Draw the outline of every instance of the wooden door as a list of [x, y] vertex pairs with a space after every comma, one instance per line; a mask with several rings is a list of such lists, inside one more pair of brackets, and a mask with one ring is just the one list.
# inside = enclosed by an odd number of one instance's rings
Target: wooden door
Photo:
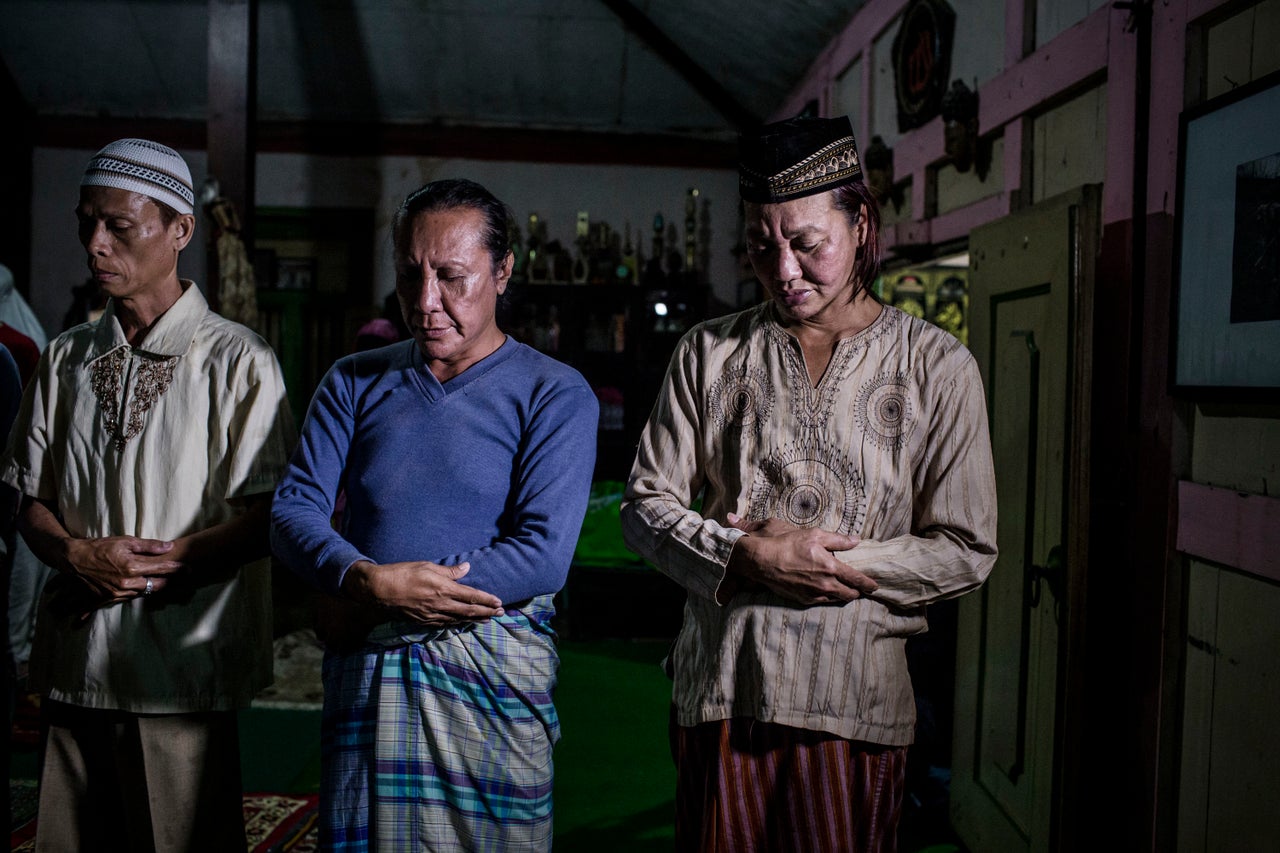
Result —
[[1056, 798], [1071, 764], [1063, 752], [1074, 739], [1072, 664], [1079, 644], [1076, 635], [1085, 551], [1088, 402], [1092, 280], [1097, 232], [1097, 192], [1090, 186], [1059, 196], [970, 233], [970, 344], [980, 365], [986, 389], [998, 489], [998, 562], [982, 590], [961, 600], [957, 640], [957, 667], [951, 814], [954, 828], [972, 853], [1038, 853], [1059, 848]]

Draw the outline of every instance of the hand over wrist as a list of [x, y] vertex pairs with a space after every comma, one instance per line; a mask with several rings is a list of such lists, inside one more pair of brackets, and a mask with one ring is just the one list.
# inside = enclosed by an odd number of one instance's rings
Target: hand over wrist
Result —
[[340, 592], [346, 597], [357, 602], [369, 604], [379, 603], [378, 599], [373, 590], [373, 580], [377, 568], [375, 564], [366, 560], [358, 560], [350, 566], [343, 577], [340, 586]]
[[87, 546], [87, 540], [71, 536], [67, 536], [58, 542], [58, 557], [53, 568], [62, 573], [78, 577], [81, 573], [78, 567], [81, 563], [80, 557], [82, 549]]

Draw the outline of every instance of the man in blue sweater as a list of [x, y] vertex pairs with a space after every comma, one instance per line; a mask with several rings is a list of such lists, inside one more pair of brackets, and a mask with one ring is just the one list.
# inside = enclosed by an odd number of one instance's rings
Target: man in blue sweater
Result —
[[[583, 519], [594, 465], [598, 407], [591, 389], [576, 371], [508, 338], [497, 326], [495, 308], [513, 269], [506, 206], [473, 181], [451, 180], [430, 183], [407, 198], [393, 222], [397, 296], [414, 340], [346, 357], [331, 367], [311, 403], [298, 449], [275, 495], [271, 538], [278, 557], [317, 586], [346, 602], [328, 622], [329, 649], [324, 666], [322, 844], [333, 850], [549, 850], [551, 843], [552, 748], [559, 734], [552, 694], [558, 662], [550, 621], [553, 594], [563, 586]], [[346, 495], [342, 517], [330, 524], [339, 491]]]

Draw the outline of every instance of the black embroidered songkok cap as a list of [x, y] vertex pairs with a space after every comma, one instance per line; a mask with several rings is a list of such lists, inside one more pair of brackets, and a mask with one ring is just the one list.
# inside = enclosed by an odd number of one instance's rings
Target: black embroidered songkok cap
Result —
[[740, 193], [743, 200], [756, 203], [777, 203], [820, 193], [862, 178], [862, 171], [849, 119], [844, 116], [832, 119], [799, 117], [767, 125], [739, 135], [739, 167]]

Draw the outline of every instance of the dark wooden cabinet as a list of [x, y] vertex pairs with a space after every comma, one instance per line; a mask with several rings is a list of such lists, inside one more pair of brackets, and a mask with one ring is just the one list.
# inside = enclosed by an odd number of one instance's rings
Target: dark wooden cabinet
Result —
[[674, 637], [679, 628], [685, 595], [680, 587], [625, 550], [617, 517], [617, 504], [634, 459], [637, 442], [652, 409], [674, 349], [683, 333], [705, 315], [705, 286], [668, 281], [661, 287], [644, 287], [618, 283], [586, 284], [512, 282], [499, 308], [499, 324], [508, 334], [578, 369], [595, 391], [602, 407], [592, 501], [579, 547], [567, 584], [557, 598], [557, 631], [575, 639]]
[[254, 264], [258, 287], [259, 331], [275, 350], [283, 371], [291, 407], [299, 425], [318, 383], [335, 360], [353, 351], [356, 329], [372, 316], [373, 284], [369, 271], [373, 268], [375, 218], [373, 209], [258, 207], [255, 212], [256, 230]]
[[658, 289], [614, 283], [600, 284], [531, 283], [512, 281], [499, 309], [501, 328], [513, 337], [578, 369], [595, 391], [601, 407], [595, 480], [625, 480], [633, 462], [636, 444], [658, 393], [673, 350], [681, 335], [702, 317], [705, 307], [704, 286], [679, 284]]

